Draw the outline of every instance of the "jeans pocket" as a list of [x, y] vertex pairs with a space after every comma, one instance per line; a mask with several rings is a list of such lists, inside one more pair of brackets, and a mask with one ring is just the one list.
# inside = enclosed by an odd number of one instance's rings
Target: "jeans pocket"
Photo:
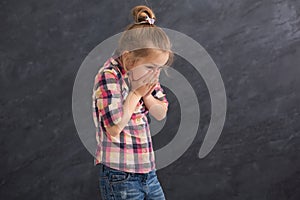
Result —
[[121, 183], [126, 181], [129, 180], [130, 176], [130, 173], [122, 171], [111, 169], [109, 170], [108, 179], [111, 184]]

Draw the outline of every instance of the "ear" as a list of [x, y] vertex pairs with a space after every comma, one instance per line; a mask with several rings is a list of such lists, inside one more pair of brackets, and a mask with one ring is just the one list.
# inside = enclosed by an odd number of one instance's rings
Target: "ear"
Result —
[[124, 52], [123, 50], [122, 56], [127, 66], [130, 65], [128, 66], [133, 66], [136, 60], [135, 59], [133, 55], [133, 52], [131, 52], [127, 50], [125, 50]]
[[128, 50], [124, 50], [122, 53], [122, 55], [127, 56], [130, 52]]
[[129, 56], [129, 54], [130, 52], [126, 50], [127, 51], [123, 51], [121, 55], [122, 59], [122, 60], [127, 61]]

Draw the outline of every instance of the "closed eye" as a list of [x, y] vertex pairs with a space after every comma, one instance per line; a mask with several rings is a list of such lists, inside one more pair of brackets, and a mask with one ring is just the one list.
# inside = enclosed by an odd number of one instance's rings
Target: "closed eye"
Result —
[[[145, 66], [149, 69], [153, 69], [155, 67], [151, 66]], [[161, 69], [167, 68], [162, 66], [157, 68], [160, 70]]]

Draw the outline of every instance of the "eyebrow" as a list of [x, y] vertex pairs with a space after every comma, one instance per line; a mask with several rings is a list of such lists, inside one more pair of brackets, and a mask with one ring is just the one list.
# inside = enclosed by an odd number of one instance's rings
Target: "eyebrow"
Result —
[[150, 64], [153, 64], [154, 66], [158, 66], [160, 65], [156, 65], [156, 64], [151, 62]]
[[165, 65], [158, 65], [154, 63], [151, 62], [150, 64], [152, 64], [157, 67], [165, 67]]

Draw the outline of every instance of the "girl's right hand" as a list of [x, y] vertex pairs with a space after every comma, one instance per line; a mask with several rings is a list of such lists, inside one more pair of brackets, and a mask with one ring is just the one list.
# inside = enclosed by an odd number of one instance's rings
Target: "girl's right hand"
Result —
[[138, 96], [143, 97], [146, 95], [148, 95], [152, 92], [156, 85], [156, 83], [149, 83], [147, 84], [143, 86], [142, 86], [136, 90], [135, 91], [135, 92]]
[[149, 71], [149, 72], [140, 78], [136, 80], [133, 80], [133, 75], [131, 71], [129, 71], [129, 76], [130, 90], [141, 96], [141, 97], [147, 94], [153, 87], [158, 81], [158, 72], [156, 72], [152, 70]]

